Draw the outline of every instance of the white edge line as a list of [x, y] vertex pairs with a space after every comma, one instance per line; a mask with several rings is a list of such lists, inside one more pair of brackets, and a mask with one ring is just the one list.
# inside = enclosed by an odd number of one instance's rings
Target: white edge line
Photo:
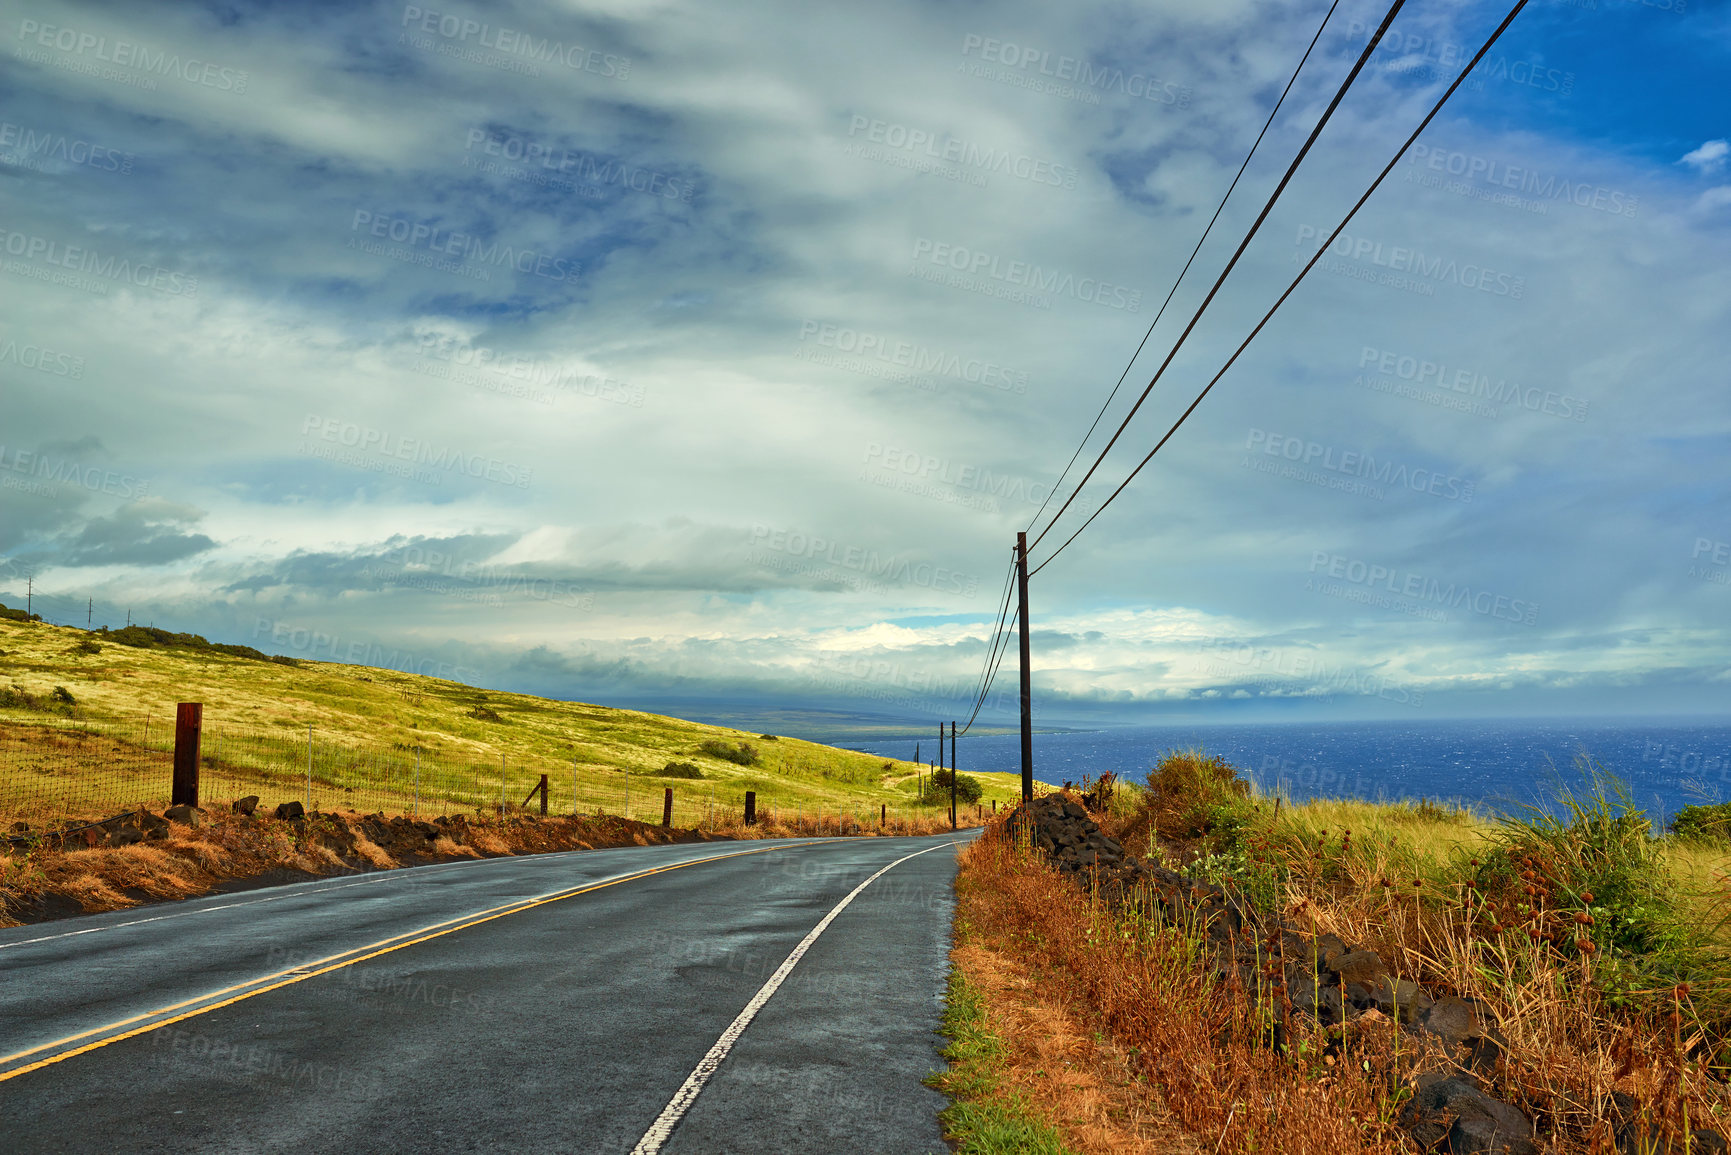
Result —
[[957, 844], [952, 841], [909, 854], [881, 868], [854, 888], [803, 938], [702, 1058], [634, 1148], [631, 1155], [656, 1155], [750, 1023], [832, 921], [875, 880], [896, 866], [914, 857]]

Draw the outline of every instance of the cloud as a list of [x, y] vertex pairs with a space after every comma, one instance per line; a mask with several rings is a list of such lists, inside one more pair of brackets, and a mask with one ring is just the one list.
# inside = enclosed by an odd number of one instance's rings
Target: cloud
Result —
[[203, 510], [157, 498], [149, 498], [123, 506], [112, 516], [89, 519], [74, 536], [67, 538], [54, 562], [59, 565], [74, 567], [125, 565], [152, 567], [179, 561], [214, 548], [217, 542], [205, 534], [184, 532], [204, 518]]
[[1690, 166], [1703, 175], [1717, 172], [1725, 167], [1727, 155], [1731, 153], [1731, 143], [1724, 139], [1709, 140], [1680, 158], [1679, 163]]
[[[403, 27], [403, 10], [72, 8], [49, 2], [39, 20], [250, 73], [245, 93], [175, 78], [126, 84], [49, 46], [8, 72], [8, 120], [67, 156], [126, 155], [126, 172], [68, 163], [0, 170], [33, 185], [4, 223], [23, 250], [0, 275], [1, 348], [55, 351], [0, 363], [8, 407], [0, 457], [0, 547], [60, 594], [105, 597], [235, 641], [322, 635], [462, 658], [494, 681], [577, 695], [683, 693], [947, 712], [972, 691], [1015, 531], [1028, 525], [1158, 307], [1311, 35], [1318, 14], [1270, 3], [951, 7], [898, 3], [812, 15], [792, 4], [622, 6], [606, 19], [526, 6], [497, 23], [624, 60], [627, 73], [525, 60]], [[1727, 153], [1713, 140], [1674, 165], [1675, 141], [1701, 138], [1680, 107], [1600, 125], [1588, 100], [1552, 89], [1552, 48], [1517, 22], [1502, 63], [1459, 95], [1160, 457], [1032, 586], [1038, 685], [1076, 711], [1145, 710], [1238, 701], [1391, 709], [1369, 686], [1425, 687], [1436, 696], [1501, 679], [1530, 710], [1579, 700], [1562, 672], [1656, 686], [1723, 642], [1725, 585], [1692, 569], [1697, 541], [1723, 542], [1731, 427], [1724, 190], [1698, 187]], [[1485, 13], [1468, 4], [1398, 25], [1400, 49], [1374, 61], [1078, 507], [1090, 513], [1190, 401], [1419, 117]], [[1116, 426], [1344, 73], [1362, 33], [1329, 29], [1101, 429]], [[1539, 607], [1532, 626], [1391, 594], [1390, 579]], [[71, 279], [28, 255], [31, 240], [149, 267], [144, 277]], [[11, 443], [48, 446], [49, 470], [19, 463]], [[1620, 60], [1635, 91], [1667, 65]], [[1698, 37], [1677, 51], [1710, 63], [1716, 49]], [[1334, 558], [1377, 582], [1329, 577]]]

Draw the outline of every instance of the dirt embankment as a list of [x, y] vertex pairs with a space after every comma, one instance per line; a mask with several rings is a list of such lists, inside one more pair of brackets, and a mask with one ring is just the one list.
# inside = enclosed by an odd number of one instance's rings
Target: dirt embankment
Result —
[[172, 807], [162, 816], [143, 809], [68, 831], [13, 829], [7, 855], [0, 857], [0, 925], [11, 925], [343, 873], [404, 868], [435, 862], [604, 847], [724, 840], [731, 836], [656, 826], [617, 817], [564, 817], [512, 816], [503, 820], [443, 815], [431, 821], [344, 812], [300, 813], [298, 803], [283, 808], [283, 816], [239, 810], [225, 811]]

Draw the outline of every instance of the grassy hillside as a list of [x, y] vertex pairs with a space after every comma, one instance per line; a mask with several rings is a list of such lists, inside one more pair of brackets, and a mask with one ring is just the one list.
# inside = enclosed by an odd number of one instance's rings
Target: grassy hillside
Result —
[[[508, 766], [515, 803], [537, 773], [548, 773], [556, 791], [573, 791], [590, 809], [633, 793], [632, 809], [658, 807], [661, 787], [673, 784], [682, 799], [704, 797], [734, 806], [746, 790], [758, 790], [761, 805], [830, 809], [913, 808], [917, 766], [809, 742], [641, 712], [481, 689], [451, 681], [365, 666], [247, 656], [244, 647], [219, 649], [190, 636], [137, 630], [104, 633], [0, 617], [0, 729], [15, 739], [0, 745], [0, 805], [22, 793], [20, 765], [43, 755], [42, 727], [88, 726], [138, 746], [148, 717], [151, 747], [167, 748], [177, 701], [203, 702], [207, 767], [238, 750], [274, 746], [291, 753], [311, 726], [319, 744], [342, 746], [356, 759], [394, 758], [405, 766], [418, 749], [425, 766], [461, 767], [465, 778], [492, 773], [490, 790], [498, 795], [498, 771], [471, 768]], [[51, 767], [42, 762], [28, 785], [40, 793], [43, 778], [77, 776], [81, 757], [95, 774], [106, 754], [74, 752]], [[979, 775], [987, 805], [1017, 797], [1013, 775]], [[742, 742], [756, 751], [756, 764], [740, 765], [703, 748], [737, 750]], [[671, 761], [696, 766], [702, 780], [660, 776]], [[292, 766], [279, 776], [289, 784]]]

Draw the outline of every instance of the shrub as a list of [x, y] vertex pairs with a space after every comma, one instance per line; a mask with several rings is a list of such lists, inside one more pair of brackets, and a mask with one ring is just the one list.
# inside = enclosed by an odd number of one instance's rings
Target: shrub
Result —
[[693, 763], [676, 761], [670, 761], [665, 766], [656, 776], [686, 779], [702, 779], [704, 775], [700, 767]]
[[64, 687], [58, 687], [49, 695], [32, 694], [17, 683], [13, 683], [8, 687], [0, 689], [0, 708], [33, 711], [37, 712], [70, 714], [74, 699]]
[[1721, 843], [1731, 840], [1731, 803], [1722, 803], [1714, 805], [1687, 805], [1676, 814], [1669, 827], [1671, 831], [1680, 837], [1698, 841]]
[[1242, 835], [1251, 823], [1255, 812], [1249, 798], [1249, 786], [1225, 760], [1195, 750], [1169, 752], [1146, 777], [1147, 791], [1142, 805], [1158, 835], [1165, 839], [1187, 840], [1208, 837], [1220, 849], [1236, 849]]
[[732, 745], [720, 740], [707, 740], [700, 744], [699, 752], [716, 758], [747, 767], [757, 765], [760, 760], [760, 755], [756, 748], [745, 742]]
[[130, 625], [114, 631], [99, 630], [109, 641], [137, 648], [164, 648], [206, 653], [214, 653], [257, 661], [298, 666], [297, 659], [279, 655], [268, 655], [250, 646], [212, 642], [200, 635], [188, 633], [177, 633], [149, 626]]
[[771, 741], [778, 741], [779, 737], [775, 734], [759, 734], [760, 740]]
[[493, 722], [499, 722], [503, 719], [498, 712], [486, 705], [484, 701], [478, 701], [467, 712], [467, 716], [479, 720]]
[[41, 621], [40, 615], [28, 613], [21, 609], [10, 608], [0, 605], [0, 619], [26, 622]]
[[1602, 956], [1598, 974], [1612, 989], [1623, 984], [1615, 974], [1636, 971], [1667, 980], [1690, 967], [1695, 944], [1678, 905], [1676, 890], [1646, 815], [1635, 806], [1623, 782], [1584, 759], [1578, 766], [1586, 785], [1580, 793], [1563, 787], [1558, 793], [1558, 812], [1530, 809], [1524, 817], [1508, 821], [1497, 835], [1498, 843], [1473, 874], [1478, 889], [1485, 895], [1487, 914], [1506, 927], [1527, 926], [1567, 957], [1582, 954], [1578, 942], [1591, 940], [1591, 952]]
[[[936, 768], [930, 776], [926, 801], [947, 806], [950, 795], [950, 780], [952, 771], [947, 768]], [[965, 774], [956, 774], [956, 799], [959, 804], [973, 804], [978, 802], [984, 792], [977, 779]]]
[[80, 640], [66, 651], [70, 655], [93, 655], [99, 653], [102, 647], [88, 638]]

